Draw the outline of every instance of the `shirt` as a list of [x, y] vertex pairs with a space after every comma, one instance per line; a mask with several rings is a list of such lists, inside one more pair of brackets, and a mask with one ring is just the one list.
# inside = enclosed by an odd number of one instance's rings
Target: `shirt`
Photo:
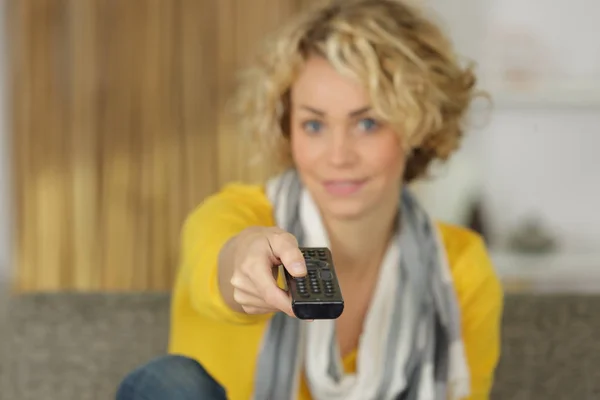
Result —
[[[169, 353], [187, 356], [200, 362], [210, 375], [225, 388], [230, 400], [248, 400], [252, 396], [256, 362], [261, 343], [270, 315], [250, 315], [232, 310], [224, 301], [220, 292], [217, 278], [219, 253], [225, 243], [246, 228], [254, 226], [275, 226], [272, 206], [262, 186], [232, 183], [203, 201], [187, 218], [182, 229], [180, 264], [172, 298], [169, 346]], [[471, 395], [467, 400], [488, 400], [500, 351], [500, 329], [503, 300], [502, 288], [486, 250], [485, 244], [479, 235], [466, 228], [436, 222], [446, 251], [460, 308], [462, 335], [471, 376]], [[344, 358], [343, 363], [347, 373], [355, 372], [356, 350]], [[298, 395], [298, 400], [311, 400], [307, 383], [302, 379]]]

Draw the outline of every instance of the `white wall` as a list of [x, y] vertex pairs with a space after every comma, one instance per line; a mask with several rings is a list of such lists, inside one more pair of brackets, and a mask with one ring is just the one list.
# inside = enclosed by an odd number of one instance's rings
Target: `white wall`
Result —
[[[600, 47], [596, 39], [600, 36], [600, 27], [594, 18], [600, 11], [600, 3], [592, 0], [560, 0], [550, 4], [544, 0], [430, 0], [430, 4], [441, 16], [452, 35], [459, 52], [479, 62], [484, 87], [499, 90], [491, 121], [485, 129], [471, 132], [464, 149], [449, 165], [439, 182], [427, 185], [426, 202], [434, 214], [444, 219], [457, 220], [456, 206], [463, 197], [461, 193], [481, 185], [493, 237], [501, 242], [522, 219], [528, 216], [538, 216], [554, 230], [566, 251], [600, 253]], [[498, 82], [506, 63], [531, 68], [542, 88], [541, 95], [526, 95], [525, 99]], [[511, 49], [516, 43], [503, 43], [502, 34], [523, 30], [534, 39], [532, 48]]]
[[[502, 68], [512, 65], [522, 67], [531, 73], [533, 85], [539, 85], [541, 95], [531, 97], [524, 103], [519, 103], [519, 94], [501, 93], [501, 104], [496, 108], [492, 123], [481, 135], [479, 147], [485, 195], [488, 203], [490, 221], [497, 237], [503, 238], [526, 216], [538, 216], [556, 233], [564, 250], [570, 252], [600, 252], [600, 160], [598, 156], [600, 149], [600, 47], [597, 40], [600, 35], [600, 28], [595, 18], [600, 12], [600, 3], [593, 0], [561, 0], [549, 3], [544, 0], [487, 0], [491, 6], [487, 15], [489, 28], [484, 38], [485, 45], [481, 61], [490, 84], [502, 76]], [[510, 37], [511, 32], [521, 32], [517, 40], [505, 42], [503, 38]]]
[[527, 217], [539, 218], [556, 236], [563, 251], [571, 253], [595, 253], [600, 255], [600, 107], [531, 107], [509, 108], [500, 106], [494, 109], [491, 120], [484, 129], [470, 131], [461, 151], [452, 158], [448, 164], [434, 173], [434, 180], [416, 186], [425, 206], [438, 218], [453, 223], [464, 223], [467, 202], [479, 195], [483, 197], [488, 225], [495, 246], [502, 245], [513, 230]]
[[482, 168], [484, 192], [487, 203], [491, 225], [497, 236], [503, 237], [522, 219], [530, 215], [541, 217], [561, 238], [566, 250], [579, 251], [600, 250], [600, 109], [570, 109], [565, 107], [554, 109], [524, 109], [516, 110], [500, 109], [495, 112], [494, 120], [482, 135], [479, 145], [481, 156], [479, 162]]

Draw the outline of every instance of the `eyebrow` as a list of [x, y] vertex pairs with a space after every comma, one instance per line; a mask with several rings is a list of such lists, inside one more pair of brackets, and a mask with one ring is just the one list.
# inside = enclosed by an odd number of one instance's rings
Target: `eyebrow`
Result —
[[[371, 107], [367, 106], [352, 111], [348, 113], [348, 116], [353, 117], [355, 117], [363, 114], [371, 110]], [[301, 108], [317, 115], [323, 117], [327, 114], [324, 111], [310, 107], [305, 105], [301, 105], [300, 108]]]

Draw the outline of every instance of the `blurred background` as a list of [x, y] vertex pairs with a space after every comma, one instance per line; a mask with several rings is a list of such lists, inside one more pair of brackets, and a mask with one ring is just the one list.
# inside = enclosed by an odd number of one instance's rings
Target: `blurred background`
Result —
[[[268, 164], [250, 165], [253, 149], [237, 135], [223, 109], [235, 83], [235, 75], [264, 36], [288, 18], [318, 0], [6, 0], [0, 4], [0, 281], [12, 295], [6, 323], [9, 352], [0, 375], [0, 398], [105, 399], [126, 369], [163, 350], [168, 322], [168, 296], [177, 266], [180, 228], [184, 217], [208, 195], [230, 181], [261, 182], [274, 169]], [[492, 94], [492, 108], [474, 107], [465, 144], [450, 162], [433, 167], [430, 177], [413, 187], [428, 209], [439, 219], [471, 227], [483, 234], [507, 292], [504, 349], [495, 396], [500, 399], [600, 399], [600, 347], [594, 339], [600, 332], [600, 318], [592, 311], [600, 306], [600, 53], [600, 3], [590, 0], [436, 0], [423, 2], [453, 39], [460, 55], [476, 62], [481, 88]], [[87, 373], [96, 378], [73, 380]]]

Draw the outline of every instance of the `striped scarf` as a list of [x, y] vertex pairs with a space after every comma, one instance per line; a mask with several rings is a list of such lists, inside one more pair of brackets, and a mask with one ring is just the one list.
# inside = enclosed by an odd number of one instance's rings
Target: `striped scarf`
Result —
[[[459, 309], [444, 248], [435, 226], [406, 188], [400, 194], [400, 212], [402, 223], [384, 258], [375, 290], [364, 324], [358, 348], [356, 373], [345, 374], [337, 343], [334, 320], [302, 321], [277, 312], [270, 320], [263, 339], [256, 369], [254, 400], [292, 400], [297, 398], [301, 373], [303, 371], [314, 400], [435, 400], [458, 399], [468, 396], [470, 388], [470, 378], [461, 336]], [[304, 189], [296, 171], [292, 169], [270, 180], [267, 185], [267, 193], [273, 205], [277, 225], [295, 235], [300, 246], [313, 247], [319, 246], [328, 247], [328, 240], [317, 208], [309, 193]]]

